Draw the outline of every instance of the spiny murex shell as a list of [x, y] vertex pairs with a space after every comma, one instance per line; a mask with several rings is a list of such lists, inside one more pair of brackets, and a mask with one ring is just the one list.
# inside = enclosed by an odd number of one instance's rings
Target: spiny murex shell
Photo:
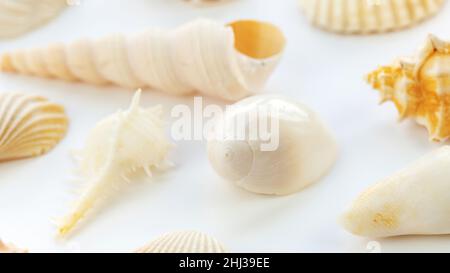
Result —
[[84, 149], [78, 152], [80, 173], [88, 181], [78, 201], [74, 205], [72, 210], [59, 224], [59, 235], [65, 235], [73, 229], [99, 201], [111, 195], [116, 191], [120, 190], [124, 183], [130, 182], [128, 175], [140, 170], [145, 171], [149, 177], [152, 169], [166, 169], [170, 164], [167, 160], [168, 153], [172, 145], [165, 135], [163, 123], [161, 119], [162, 111], [160, 106], [143, 109], [139, 105], [141, 91], [137, 91], [129, 109], [125, 111], [121, 110], [99, 122], [88, 136]]
[[450, 146], [445, 146], [425, 156], [410, 166], [378, 183], [364, 192], [353, 203], [347, 212], [343, 215], [342, 220], [344, 227], [350, 232], [356, 235], [368, 237], [385, 237], [403, 235], [427, 235], [450, 234], [450, 219], [449, 215], [450, 209]]
[[[331, 134], [317, 114], [304, 105], [294, 102], [290, 99], [274, 95], [260, 95], [247, 98], [228, 108], [223, 118], [218, 119], [213, 133], [208, 142], [208, 157], [212, 166], [219, 175], [245, 189], [255, 193], [281, 195], [294, 193], [315, 182], [323, 176], [335, 162], [337, 155], [337, 145]], [[267, 124], [272, 129], [266, 136], [263, 130], [257, 130], [253, 133], [248, 133], [263, 124]], [[244, 127], [240, 126], [243, 120]]]
[[370, 84], [381, 93], [382, 102], [389, 101], [393, 101], [398, 111], [401, 119], [408, 118], [413, 118], [420, 124], [427, 128], [431, 139], [437, 141], [442, 141], [446, 139], [450, 136], [450, 119], [448, 118], [450, 114], [450, 44], [430, 35], [427, 40], [424, 47], [420, 51], [415, 58], [409, 59], [405, 58], [397, 61], [391, 66], [384, 66], [380, 68], [368, 75], [367, 79]]
[[7, 161], [37, 156], [44, 154], [54, 147], [65, 136], [68, 126], [68, 120], [63, 107], [57, 104], [50, 102], [45, 98], [38, 96], [15, 93], [0, 93], [0, 161]]
[[25, 33], [47, 22], [59, 14], [67, 5], [67, 0], [0, 0], [0, 38], [11, 38]]
[[176, 232], [164, 234], [148, 244], [135, 251], [138, 253], [226, 253], [225, 248], [214, 238], [206, 234], [200, 232], [192, 231], [183, 231], [179, 232]]
[[437, 13], [441, 8], [446, 0], [342, 0], [300, 0], [301, 7], [308, 18], [313, 24], [329, 31], [341, 33], [353, 33], [357, 34], [381, 32], [396, 30], [411, 26]]
[[226, 25], [210, 20], [201, 19], [190, 22], [174, 30], [166, 30], [153, 28], [141, 33], [126, 36], [117, 34], [94, 40], [82, 39], [68, 45], [54, 44], [45, 48], [26, 50], [19, 50], [3, 55], [0, 70], [15, 73], [29, 74], [45, 77], [54, 77], [67, 80], [78, 80], [95, 84], [113, 83], [121, 86], [134, 88], [147, 86], [177, 95], [185, 95], [198, 91], [203, 94], [229, 100], [237, 100], [261, 89], [277, 64], [284, 49], [285, 39], [280, 30], [272, 24], [255, 21], [237, 21]]
[[1, 239], [0, 242], [0, 253], [25, 253], [29, 252], [25, 249], [21, 249], [16, 247], [15, 245], [11, 244], [4, 243]]

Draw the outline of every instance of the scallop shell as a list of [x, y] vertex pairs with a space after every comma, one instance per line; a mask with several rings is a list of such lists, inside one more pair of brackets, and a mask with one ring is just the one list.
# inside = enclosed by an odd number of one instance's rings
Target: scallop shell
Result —
[[28, 95], [17, 93], [4, 93], [0, 95], [0, 162], [38, 156], [47, 152], [51, 149], [63, 138], [66, 133], [68, 125], [68, 120], [63, 107], [57, 104], [50, 102], [45, 98], [38, 96]]
[[400, 119], [408, 118], [412, 118], [428, 129], [431, 140], [440, 141], [447, 139], [450, 135], [450, 88], [450, 43], [441, 40], [434, 36], [430, 35], [427, 40], [424, 47], [420, 50], [416, 57], [409, 59], [405, 58], [397, 61], [391, 66], [384, 66], [380, 68], [368, 75], [367, 79], [370, 84], [381, 93], [382, 102], [389, 101], [393, 101], [400, 115]]
[[444, 4], [445, 0], [348, 0], [300, 0], [300, 5], [308, 19], [315, 25], [325, 30], [340, 33], [350, 33], [354, 34], [375, 33], [397, 30], [411, 26], [430, 17], [438, 12]]
[[135, 253], [226, 253], [225, 248], [214, 238], [206, 234], [200, 232], [194, 231], [183, 231], [179, 232], [168, 233], [161, 236], [143, 247], [139, 248]]
[[40, 1], [32, 0], [0, 0], [0, 38], [10, 38], [18, 36], [27, 32], [47, 22], [57, 16], [67, 5], [67, 0], [38, 0]]

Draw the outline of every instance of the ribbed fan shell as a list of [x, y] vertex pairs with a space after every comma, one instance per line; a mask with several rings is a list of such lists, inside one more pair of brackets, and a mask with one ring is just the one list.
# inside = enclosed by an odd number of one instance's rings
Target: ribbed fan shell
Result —
[[68, 120], [63, 107], [57, 104], [51, 103], [47, 99], [42, 97], [17, 93], [4, 93], [0, 95], [0, 161], [7, 161], [37, 156], [44, 154], [54, 147], [65, 135], [68, 127]]
[[349, 33], [358, 34], [383, 32], [396, 30], [411, 26], [437, 13], [441, 8], [446, 0], [300, 0], [301, 7], [308, 19], [315, 25], [328, 31], [343, 33]]
[[138, 253], [224, 253], [225, 251], [224, 247], [214, 238], [210, 236], [200, 232], [192, 231], [184, 231], [178, 232], [168, 233], [159, 237], [145, 246], [141, 248], [136, 251]]

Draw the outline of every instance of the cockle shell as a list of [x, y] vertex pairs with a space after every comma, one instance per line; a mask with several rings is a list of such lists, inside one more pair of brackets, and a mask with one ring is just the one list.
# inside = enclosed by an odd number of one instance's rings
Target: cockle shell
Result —
[[12, 38], [25, 33], [47, 22], [57, 16], [67, 5], [67, 0], [0, 0], [0, 38]]
[[152, 29], [133, 35], [126, 36], [117, 34], [94, 40], [82, 39], [68, 45], [54, 44], [48, 47], [29, 50], [19, 50], [4, 54], [0, 66], [0, 70], [13, 73], [30, 74], [43, 77], [52, 77], [68, 80], [78, 80], [94, 84], [103, 84], [112, 83], [126, 87], [150, 87], [178, 95], [192, 94], [195, 90], [206, 95], [228, 100], [236, 100], [247, 96], [261, 89], [271, 74], [281, 57], [286, 42], [281, 31], [272, 24], [251, 20], [233, 22], [227, 25], [210, 20], [200, 19], [188, 23], [174, 30]]
[[[330, 132], [318, 116], [306, 106], [283, 97], [274, 95], [260, 95], [247, 98], [228, 108], [223, 117], [218, 119], [208, 143], [208, 155], [210, 163], [216, 172], [222, 177], [249, 191], [263, 194], [284, 195], [296, 192], [315, 182], [327, 173], [336, 160], [337, 154], [337, 145]], [[261, 129], [267, 125], [268, 130]]]
[[367, 190], [356, 199], [342, 218], [342, 223], [348, 231], [356, 235], [368, 237], [385, 237], [403, 235], [427, 235], [450, 234], [450, 219], [449, 215], [450, 209], [450, 146], [445, 146], [420, 159], [412, 165], [385, 179]]
[[0, 240], [0, 254], [3, 253], [28, 253], [28, 250], [18, 248], [12, 244], [7, 244]]
[[0, 162], [38, 156], [47, 152], [55, 146], [65, 136], [68, 125], [68, 120], [63, 107], [57, 104], [50, 102], [45, 98], [38, 96], [15, 93], [0, 93]]
[[442, 141], [446, 139], [450, 136], [450, 119], [448, 118], [450, 114], [450, 44], [430, 35], [427, 40], [424, 47], [420, 51], [415, 58], [409, 59], [400, 59], [390, 66], [381, 67], [375, 71], [368, 75], [367, 79], [370, 84], [381, 93], [382, 103], [389, 100], [393, 102], [398, 110], [401, 119], [408, 118], [413, 118], [420, 124], [427, 128], [431, 139], [437, 141]]
[[83, 190], [80, 197], [69, 214], [60, 221], [58, 230], [60, 235], [67, 235], [86, 215], [100, 201], [112, 195], [116, 191], [120, 190], [124, 183], [130, 182], [128, 175], [140, 170], [145, 171], [149, 177], [152, 169], [164, 169], [170, 164], [167, 160], [168, 153], [172, 145], [165, 135], [164, 127], [161, 117], [161, 106], [143, 109], [139, 105], [141, 91], [138, 91], [134, 97], [129, 109], [125, 111], [121, 110], [99, 122], [92, 130], [88, 137], [84, 148], [78, 153], [80, 173], [88, 182]]
[[348, 33], [359, 34], [383, 32], [396, 30], [411, 26], [430, 17], [438, 12], [444, 4], [445, 0], [348, 0], [300, 0], [301, 7], [308, 19], [315, 25], [325, 30], [340, 33]]
[[136, 253], [226, 253], [225, 248], [214, 238], [206, 234], [200, 232], [192, 231], [183, 231], [179, 232], [176, 232], [164, 234], [148, 244], [136, 250]]

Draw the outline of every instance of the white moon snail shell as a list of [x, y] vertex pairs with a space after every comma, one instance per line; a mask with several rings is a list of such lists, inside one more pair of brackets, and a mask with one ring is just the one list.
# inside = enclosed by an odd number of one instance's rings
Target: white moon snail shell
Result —
[[[208, 142], [208, 156], [214, 170], [222, 177], [249, 191], [262, 194], [284, 195], [296, 192], [315, 182], [327, 172], [336, 160], [337, 154], [337, 145], [331, 134], [317, 115], [305, 106], [283, 97], [271, 95], [261, 95], [247, 98], [235, 104], [227, 110], [224, 116], [215, 126], [213, 135]], [[270, 142], [277, 143], [273, 140], [278, 137], [278, 147], [272, 149], [258, 131], [258, 138], [251, 137], [250, 133], [246, 134], [244, 139], [238, 140], [231, 135], [229, 127], [232, 122], [245, 120], [245, 127], [246, 133], [257, 124], [278, 124], [278, 130], [272, 130]], [[258, 113], [253, 118], [249, 118], [253, 113]]]

